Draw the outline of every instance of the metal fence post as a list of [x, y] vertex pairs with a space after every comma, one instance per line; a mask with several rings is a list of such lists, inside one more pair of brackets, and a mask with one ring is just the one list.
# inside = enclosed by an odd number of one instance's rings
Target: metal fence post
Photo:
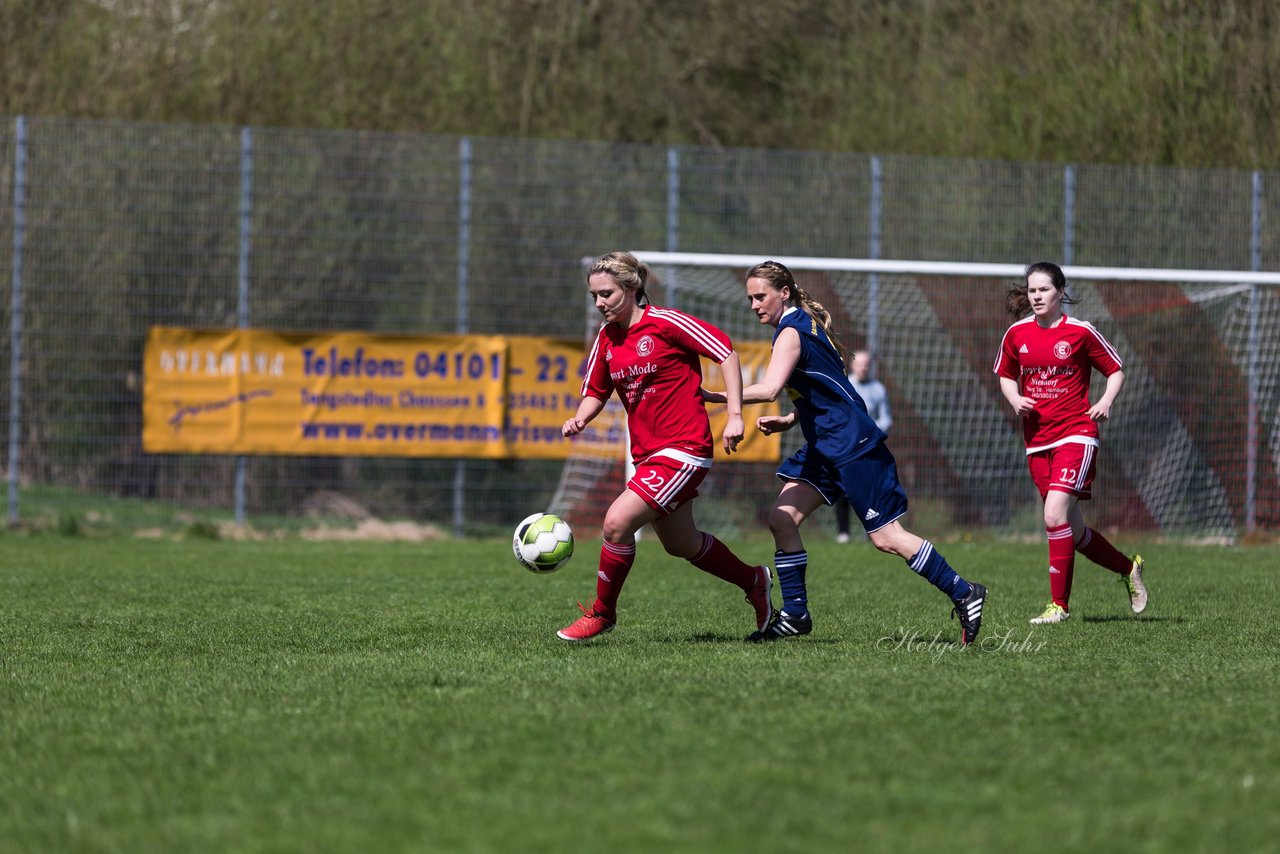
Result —
[[[251, 127], [244, 127], [241, 131], [241, 176], [238, 273], [238, 327], [247, 328], [250, 322], [249, 303], [249, 268], [251, 245], [253, 152]], [[244, 525], [246, 520], [246, 496], [247, 460], [244, 455], [238, 455], [236, 461], [234, 495], [236, 525]]]
[[1065, 165], [1063, 175], [1063, 217], [1064, 221], [1063, 232], [1063, 248], [1062, 263], [1064, 267], [1073, 265], [1074, 249], [1074, 221], [1076, 204], [1075, 177], [1074, 165]]
[[[1260, 303], [1259, 285], [1252, 283], [1249, 290], [1249, 311], [1247, 377], [1246, 487], [1244, 527], [1246, 534], [1252, 534], [1256, 527], [1257, 470], [1259, 445], [1258, 404], [1259, 323]], [[1261, 173], [1255, 170], [1252, 174], [1251, 231], [1251, 270], [1257, 272], [1261, 270], [1261, 241], [1262, 197], [1263, 186]]]
[[14, 176], [12, 283], [11, 302], [11, 338], [9, 443], [8, 454], [8, 526], [15, 527], [19, 520], [18, 470], [20, 463], [21, 419], [21, 372], [23, 317], [23, 271], [25, 240], [25, 206], [27, 143], [25, 117], [19, 116], [15, 122], [15, 153]]
[[[679, 203], [680, 181], [679, 175], [680, 163], [678, 147], [672, 146], [667, 149], [667, 213], [666, 252], [678, 252], [679, 236]], [[666, 304], [672, 308], [679, 308], [678, 293], [679, 289], [678, 272], [672, 267], [665, 271], [664, 279], [666, 286]]]
[[[882, 179], [882, 165], [879, 156], [872, 156], [870, 160], [869, 240], [869, 259], [878, 260], [881, 255]], [[879, 274], [871, 273], [868, 278], [869, 286], [869, 300], [867, 330], [867, 349], [872, 354], [871, 367], [871, 377], [878, 378], [879, 338]]]
[[[459, 179], [458, 220], [457, 315], [456, 328], [457, 334], [466, 334], [469, 330], [469, 266], [471, 234], [472, 147], [470, 139], [463, 137], [459, 144]], [[453, 501], [452, 524], [454, 535], [460, 537], [464, 534], [465, 512], [466, 462], [460, 458], [455, 461], [453, 485]]]
[[666, 252], [678, 252], [679, 221], [680, 165], [679, 148], [672, 146], [667, 149], [667, 217]]

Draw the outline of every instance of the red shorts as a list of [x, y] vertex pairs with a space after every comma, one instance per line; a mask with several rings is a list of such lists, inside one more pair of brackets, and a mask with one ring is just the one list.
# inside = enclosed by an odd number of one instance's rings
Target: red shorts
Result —
[[1074, 442], [1068, 443], [1027, 455], [1027, 463], [1032, 478], [1043, 499], [1050, 490], [1066, 492], [1075, 495], [1081, 500], [1088, 500], [1091, 496], [1091, 486], [1095, 475], [1097, 446]]
[[698, 496], [697, 488], [710, 470], [711, 459], [698, 457], [679, 450], [664, 449], [636, 464], [635, 475], [627, 482], [627, 488], [642, 498], [648, 505], [664, 514], [669, 514], [682, 504]]

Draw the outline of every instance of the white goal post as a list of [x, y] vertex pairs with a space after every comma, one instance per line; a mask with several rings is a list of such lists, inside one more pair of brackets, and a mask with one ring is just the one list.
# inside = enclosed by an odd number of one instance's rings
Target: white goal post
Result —
[[[1127, 381], [1113, 420], [1103, 428], [1101, 463], [1089, 514], [1092, 523], [1124, 533], [1150, 531], [1231, 542], [1256, 530], [1280, 527], [1280, 272], [1073, 266], [1064, 267], [1076, 303], [1067, 310], [1099, 327], [1124, 358]], [[990, 369], [1009, 318], [1004, 312], [1005, 291], [1022, 282], [1024, 266], [1012, 264], [635, 251], [653, 269], [652, 299], [715, 322], [737, 340], [768, 340], [771, 333], [748, 311], [743, 286], [745, 271], [768, 257], [786, 265], [809, 292], [830, 311], [845, 347], [871, 349], [895, 418], [890, 440], [914, 514], [927, 514], [920, 528], [1034, 533], [1039, 503], [1029, 483], [1016, 423]], [[697, 509], [710, 528], [759, 526], [777, 488], [769, 465], [715, 467]], [[597, 474], [584, 478], [576, 455], [567, 462], [553, 508], [569, 515], [616, 462], [594, 458]], [[609, 486], [621, 488], [620, 469]]]
[[[740, 268], [744, 272], [765, 259], [777, 261], [793, 271], [804, 270], [874, 274], [911, 274], [982, 278], [1021, 279], [1025, 265], [1000, 263], [954, 262], [754, 255], [644, 251], [634, 251], [634, 255], [649, 266], [675, 266]], [[1069, 280], [1143, 281], [1205, 284], [1243, 284], [1280, 285], [1280, 273], [1275, 272], [1082, 266], [1068, 266], [1062, 268]]]

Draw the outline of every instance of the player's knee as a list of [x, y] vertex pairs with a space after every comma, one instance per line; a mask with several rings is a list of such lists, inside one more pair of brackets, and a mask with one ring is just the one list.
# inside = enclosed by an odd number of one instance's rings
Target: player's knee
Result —
[[691, 562], [697, 557], [701, 549], [692, 547], [687, 543], [664, 543], [664, 547], [667, 553], [673, 557], [679, 558]]
[[686, 560], [691, 562], [710, 547], [710, 543], [706, 535], [701, 531], [694, 529], [686, 531], [676, 531], [666, 530], [658, 531], [660, 541], [664, 549], [669, 555]]
[[605, 541], [620, 544], [632, 542], [634, 532], [631, 528], [631, 519], [607, 514], [602, 526], [602, 536]]
[[1044, 522], [1046, 529], [1051, 529], [1058, 528], [1064, 525], [1068, 524], [1068, 516], [1066, 513], [1046, 512], [1044, 515]]
[[899, 554], [900, 552], [896, 539], [891, 534], [884, 532], [878, 531], [869, 535], [869, 538], [874, 547], [887, 554]]
[[911, 560], [919, 546], [920, 539], [903, 528], [897, 521], [867, 535], [875, 548], [884, 553], [898, 556], [905, 560]]
[[768, 524], [770, 531], [774, 535], [795, 533], [798, 529], [798, 522], [790, 513], [781, 508], [775, 507], [771, 511], [768, 517]]

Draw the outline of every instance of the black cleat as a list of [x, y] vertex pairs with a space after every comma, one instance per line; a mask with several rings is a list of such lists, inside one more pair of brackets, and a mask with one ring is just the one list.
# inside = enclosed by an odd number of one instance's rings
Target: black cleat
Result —
[[809, 634], [812, 630], [812, 620], [810, 615], [807, 611], [801, 616], [791, 616], [784, 611], [775, 610], [765, 628], [750, 635], [747, 640], [753, 642], [770, 641]]
[[954, 603], [953, 616], [957, 616], [960, 620], [962, 632], [960, 646], [968, 646], [977, 638], [980, 629], [984, 604], [987, 593], [987, 588], [981, 584], [971, 583], [971, 591], [965, 598]]

